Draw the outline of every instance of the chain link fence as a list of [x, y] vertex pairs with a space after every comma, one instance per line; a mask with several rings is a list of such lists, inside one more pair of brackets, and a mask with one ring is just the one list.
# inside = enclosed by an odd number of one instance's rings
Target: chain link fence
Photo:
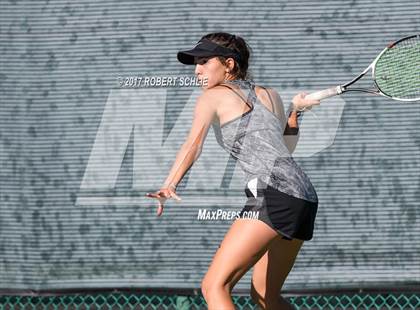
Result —
[[[62, 310], [67, 309], [71, 310], [98, 309], [120, 309], [124, 310], [128, 309], [155, 310], [172, 309], [176, 310], [203, 309], [207, 309], [206, 303], [201, 295], [192, 296], [176, 295], [139, 294], [131, 293], [100, 293], [96, 294], [80, 295], [82, 294], [53, 296], [0, 296], [0, 309], [10, 310], [31, 309], [52, 309]], [[379, 294], [366, 293], [362, 294], [322, 295], [312, 295], [292, 297], [285, 297], [298, 309], [420, 309], [420, 293], [399, 293]], [[236, 309], [259, 309], [251, 299], [250, 297], [240, 296], [232, 296]]]

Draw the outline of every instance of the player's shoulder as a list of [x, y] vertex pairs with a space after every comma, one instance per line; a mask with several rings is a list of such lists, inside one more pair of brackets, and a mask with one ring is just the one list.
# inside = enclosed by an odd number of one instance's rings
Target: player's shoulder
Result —
[[227, 94], [232, 93], [232, 90], [235, 89], [235, 86], [230, 85], [226, 83], [220, 83], [204, 90], [203, 94], [205, 94], [209, 96], [212, 96], [220, 94]]
[[277, 92], [275, 88], [268, 86], [259, 85], [255, 85], [256, 92], [257, 91], [263, 93], [267, 93], [267, 92], [271, 94], [273, 94]]
[[275, 88], [266, 86], [259, 85], [255, 85], [255, 89], [257, 96], [268, 99], [269, 100], [277, 101], [281, 100], [278, 92]]
[[210, 88], [204, 89], [198, 98], [198, 101], [203, 102], [207, 102], [215, 104], [231, 99], [229, 98], [234, 95], [233, 91], [227, 87], [223, 86], [225, 84], [221, 83]]

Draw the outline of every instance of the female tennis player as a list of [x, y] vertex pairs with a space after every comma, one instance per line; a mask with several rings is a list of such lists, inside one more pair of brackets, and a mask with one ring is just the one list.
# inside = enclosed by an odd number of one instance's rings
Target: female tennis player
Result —
[[[275, 90], [256, 85], [248, 76], [249, 47], [243, 38], [227, 33], [221, 32], [207, 34], [200, 39], [193, 49], [178, 52], [178, 60], [184, 64], [195, 65], [195, 73], [198, 79], [203, 82], [203, 91], [196, 102], [191, 129], [177, 156], [168, 176], [162, 187], [154, 193], [147, 193], [146, 196], [158, 199], [159, 204], [157, 214], [162, 215], [165, 200], [171, 198], [182, 200], [176, 193], [176, 188], [182, 178], [199, 156], [209, 127], [213, 127], [218, 143], [238, 161], [246, 176], [245, 192], [248, 199], [240, 215], [232, 224], [215, 254], [201, 285], [203, 295], [210, 310], [235, 309], [230, 295], [234, 285], [253, 266], [251, 289], [251, 298], [264, 309], [294, 309], [292, 305], [280, 296], [280, 290], [295, 261], [297, 255], [304, 241], [312, 239], [315, 217], [317, 212], [318, 200], [315, 190], [307, 176], [292, 158], [291, 153], [295, 147], [298, 137], [298, 111], [309, 109], [320, 102], [306, 98], [304, 93], [300, 93], [294, 97], [289, 113], [285, 114], [279, 94]], [[258, 219], [248, 219], [243, 216], [248, 211], [258, 211]]]

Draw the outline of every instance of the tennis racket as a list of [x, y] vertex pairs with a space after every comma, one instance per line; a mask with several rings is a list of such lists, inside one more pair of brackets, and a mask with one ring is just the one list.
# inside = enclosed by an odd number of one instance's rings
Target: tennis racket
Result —
[[[349, 82], [345, 84], [312, 93], [307, 96], [307, 98], [319, 100], [338, 95], [350, 91], [354, 91], [365, 92], [384, 96], [396, 100], [409, 102], [413, 101], [420, 100], [420, 34], [405, 37], [393, 43], [389, 44], [361, 74]], [[370, 90], [369, 88], [348, 88], [355, 83], [365, 75], [370, 69], [372, 72], [373, 86]]]

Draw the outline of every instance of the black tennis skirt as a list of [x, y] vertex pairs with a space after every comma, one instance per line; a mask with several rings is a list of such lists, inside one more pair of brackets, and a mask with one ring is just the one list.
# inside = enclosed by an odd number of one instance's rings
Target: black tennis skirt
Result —
[[250, 189], [246, 185], [245, 192], [248, 199], [240, 214], [241, 219], [244, 211], [258, 211], [258, 219], [264, 222], [275, 230], [287, 240], [297, 239], [304, 240], [311, 240], [313, 236], [314, 224], [318, 207], [318, 203], [313, 202], [291, 196], [285, 193], [281, 192], [265, 183], [266, 188], [257, 188], [257, 197], [255, 197]]

